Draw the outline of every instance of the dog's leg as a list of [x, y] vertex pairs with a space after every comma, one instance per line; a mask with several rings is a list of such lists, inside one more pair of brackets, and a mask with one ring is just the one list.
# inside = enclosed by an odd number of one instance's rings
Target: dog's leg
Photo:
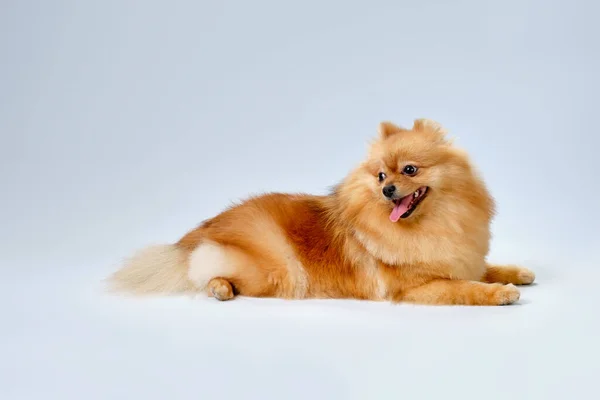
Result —
[[229, 300], [234, 297], [234, 293], [233, 288], [230, 282], [225, 279], [221, 278], [212, 278], [207, 285], [208, 289], [209, 296], [221, 301]]
[[535, 274], [531, 271], [525, 268], [514, 265], [492, 265], [488, 264], [486, 267], [486, 272], [482, 280], [483, 282], [492, 283], [498, 283], [520, 285], [527, 285], [533, 283], [535, 279]]
[[396, 300], [420, 304], [441, 305], [506, 305], [514, 303], [520, 298], [520, 292], [513, 284], [505, 285], [496, 282], [491, 284], [480, 282], [461, 280], [435, 280], [426, 284], [404, 291]]

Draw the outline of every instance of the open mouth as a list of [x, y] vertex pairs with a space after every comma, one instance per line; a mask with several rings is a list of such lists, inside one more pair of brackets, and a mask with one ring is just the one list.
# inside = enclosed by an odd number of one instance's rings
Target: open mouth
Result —
[[407, 218], [413, 213], [416, 208], [420, 203], [426, 196], [429, 188], [425, 186], [418, 189], [414, 192], [409, 195], [394, 200], [394, 207], [390, 215], [390, 221], [395, 222], [402, 218]]

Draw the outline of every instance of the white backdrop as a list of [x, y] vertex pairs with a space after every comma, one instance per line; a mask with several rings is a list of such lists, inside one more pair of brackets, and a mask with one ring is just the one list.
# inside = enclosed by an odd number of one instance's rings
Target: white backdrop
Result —
[[[599, 257], [591, 251], [600, 244], [596, 145], [600, 59], [597, 18], [600, 6], [594, 1], [301, 1], [6, 1], [0, 3], [0, 227], [1, 309], [7, 322], [0, 351], [0, 397], [7, 398], [118, 398], [129, 396], [208, 398], [220, 395], [272, 398], [422, 398], [424, 391], [471, 394], [477, 399], [521, 395], [529, 399], [584, 390], [594, 368], [580, 363], [589, 339], [598, 333], [595, 304]], [[491, 260], [523, 263], [538, 272], [538, 285], [523, 291], [521, 306], [497, 309], [429, 308], [345, 302], [293, 302], [241, 299], [226, 305], [204, 300], [177, 299], [137, 301], [110, 298], [100, 293], [98, 283], [125, 256], [150, 242], [170, 242], [235, 200], [263, 191], [297, 191], [323, 193], [362, 158], [380, 120], [391, 120], [406, 126], [419, 116], [439, 120], [473, 156], [498, 203]]]

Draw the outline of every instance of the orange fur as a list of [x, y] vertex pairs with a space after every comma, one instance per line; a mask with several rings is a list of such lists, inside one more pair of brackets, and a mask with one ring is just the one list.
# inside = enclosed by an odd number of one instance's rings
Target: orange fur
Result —
[[[518, 301], [519, 291], [511, 284], [530, 284], [535, 279], [532, 271], [516, 266], [493, 266], [486, 264], [490, 238], [490, 223], [494, 213], [494, 201], [464, 152], [445, 139], [445, 131], [437, 122], [421, 119], [415, 121], [412, 129], [401, 128], [389, 122], [380, 123], [378, 138], [372, 143], [367, 159], [359, 165], [327, 196], [273, 193], [254, 197], [226, 210], [187, 233], [169, 250], [169, 254], [186, 254], [187, 279], [171, 279], [172, 285], [144, 284], [145, 288], [160, 287], [162, 292], [184, 292], [193, 287], [221, 300], [227, 300], [238, 294], [257, 297], [304, 298], [350, 298], [383, 301], [403, 301], [428, 304], [501, 305]], [[402, 195], [411, 194], [421, 187], [428, 187], [427, 195], [409, 217], [392, 222], [389, 217], [394, 204], [382, 195], [382, 186], [393, 183]], [[135, 259], [135, 268], [127, 265], [112, 278], [119, 288], [139, 293], [140, 282], [156, 280], [156, 273], [144, 272], [138, 267], [146, 262], [150, 272], [161, 268], [154, 259]], [[418, 166], [418, 173], [412, 177], [400, 173], [406, 164]], [[164, 265], [180, 274], [181, 266], [174, 268], [172, 262]], [[379, 182], [377, 175], [385, 171], [385, 182]]]
[[223, 301], [228, 300], [234, 297], [234, 292], [230, 282], [225, 279], [221, 278], [214, 278], [209, 281], [208, 286], [209, 292], [209, 296], [214, 297], [219, 300]]

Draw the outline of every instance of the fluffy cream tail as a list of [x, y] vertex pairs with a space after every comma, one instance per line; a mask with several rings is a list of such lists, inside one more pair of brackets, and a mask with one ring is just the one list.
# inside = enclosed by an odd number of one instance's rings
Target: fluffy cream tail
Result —
[[174, 245], [168, 244], [150, 246], [139, 251], [126, 261], [121, 269], [108, 278], [109, 289], [118, 292], [126, 292], [137, 295], [180, 293], [198, 291], [188, 277], [188, 253]]

